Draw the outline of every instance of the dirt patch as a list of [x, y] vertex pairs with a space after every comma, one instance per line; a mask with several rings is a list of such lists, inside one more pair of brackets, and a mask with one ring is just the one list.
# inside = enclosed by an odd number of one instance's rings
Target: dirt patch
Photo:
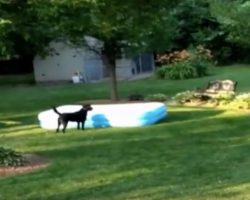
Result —
[[121, 99], [117, 101], [113, 101], [108, 99], [100, 99], [98, 100], [89, 100], [76, 102], [76, 103], [81, 104], [96, 104], [94, 105], [103, 104], [115, 104], [130, 103], [135, 103], [150, 102], [145, 100], [143, 101], [144, 100], [136, 101], [131, 101], [127, 99]]
[[12, 176], [24, 173], [32, 172], [33, 171], [47, 167], [49, 164], [48, 159], [45, 158], [37, 155], [31, 154], [26, 154], [24, 155], [23, 155], [25, 159], [25, 163], [23, 166], [13, 167], [0, 167], [0, 177], [8, 176]]

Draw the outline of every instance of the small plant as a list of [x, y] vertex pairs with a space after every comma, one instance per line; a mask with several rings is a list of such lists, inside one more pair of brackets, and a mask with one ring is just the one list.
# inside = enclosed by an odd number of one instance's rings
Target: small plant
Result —
[[220, 105], [225, 105], [231, 103], [233, 101], [234, 101], [236, 94], [235, 96], [235, 92], [231, 91], [233, 92], [224, 92], [222, 91], [220, 92], [216, 95], [213, 96], [212, 99], [217, 101]]
[[250, 107], [250, 93], [244, 93], [236, 95], [232, 102], [230, 102], [230, 107], [236, 108], [239, 109], [249, 109]]
[[13, 167], [19, 166], [23, 166], [25, 162], [25, 160], [21, 154], [14, 151], [10, 149], [5, 149], [7, 148], [0, 147], [0, 166], [15, 166]]
[[153, 101], [166, 101], [167, 100], [167, 96], [166, 95], [161, 93], [157, 93], [157, 94], [148, 95], [146, 98], [146, 100]]
[[238, 94], [235, 98], [235, 100], [239, 100], [243, 101], [250, 102], [250, 93], [240, 93], [242, 94]]
[[182, 92], [176, 94], [173, 98], [175, 100], [179, 103], [183, 103], [190, 102], [196, 99], [197, 99], [194, 94], [196, 93], [193, 91], [188, 91], [190, 90]]

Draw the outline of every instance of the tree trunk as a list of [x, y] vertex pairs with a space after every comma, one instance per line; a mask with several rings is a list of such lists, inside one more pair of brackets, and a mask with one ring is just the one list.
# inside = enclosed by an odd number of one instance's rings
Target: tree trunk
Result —
[[110, 93], [111, 97], [110, 95], [112, 101], [117, 101], [119, 100], [118, 93], [117, 85], [116, 72], [116, 66], [114, 65], [110, 65], [109, 67], [110, 83]]
[[115, 57], [109, 57], [106, 55], [102, 55], [102, 59], [104, 63], [104, 64], [108, 69], [109, 75], [110, 91], [110, 97], [112, 101], [118, 101], [119, 99], [118, 94], [117, 83], [116, 72]]

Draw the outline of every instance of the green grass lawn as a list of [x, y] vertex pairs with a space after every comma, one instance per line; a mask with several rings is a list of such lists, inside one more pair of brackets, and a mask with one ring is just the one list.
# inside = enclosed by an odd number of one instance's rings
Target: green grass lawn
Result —
[[[105, 98], [109, 96], [108, 89], [105, 84], [91, 84], [69, 85], [56, 86], [0, 86], [1, 95], [0, 108], [0, 146], [11, 148], [26, 153], [34, 153], [47, 157], [50, 161], [49, 167], [38, 171], [13, 177], [0, 177], [0, 200], [42, 200], [124, 200], [128, 199], [141, 200], [235, 200], [250, 199], [250, 117], [248, 113], [204, 108], [196, 108], [177, 106], [168, 106], [169, 116], [164, 120], [152, 126], [136, 128], [122, 128], [88, 129], [84, 131], [70, 130], [65, 134], [59, 134], [39, 128], [37, 118], [37, 113], [53, 105], [60, 105], [84, 100]], [[164, 93], [170, 96], [181, 91], [205, 86], [209, 80], [221, 78], [230, 78], [239, 81], [237, 91], [250, 91], [249, 79], [250, 69], [245, 66], [234, 66], [232, 67], [213, 70], [213, 74], [206, 78], [181, 81], [141, 80], [130, 82], [123, 82], [119, 84], [119, 90], [122, 97], [134, 92], [139, 92], [145, 94]]]
[[34, 78], [33, 74], [26, 74], [24, 75], [0, 75], [0, 86], [3, 85], [9, 85], [26, 84], [34, 84]]

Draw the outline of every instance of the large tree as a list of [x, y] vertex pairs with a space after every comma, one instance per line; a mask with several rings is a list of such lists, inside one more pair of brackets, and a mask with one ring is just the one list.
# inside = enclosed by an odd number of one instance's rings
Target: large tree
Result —
[[82, 45], [84, 36], [86, 35], [95, 37], [103, 42], [103, 46], [101, 50], [90, 47], [94, 51], [99, 52], [104, 63], [109, 68], [111, 91], [111, 100], [117, 100], [118, 98], [117, 85], [115, 67], [115, 61], [117, 57], [120, 57], [122, 50], [129, 54], [137, 52], [141, 52], [149, 50], [152, 51], [156, 48], [156, 42], [152, 40], [157, 38], [158, 43], [162, 43], [169, 36], [166, 24], [168, 24], [168, 11], [174, 3], [169, 0], [128, 0], [126, 1], [114, 0], [56, 0], [52, 1], [46, 0], [36, 0], [34, 3], [38, 13], [41, 18], [41, 21], [47, 21], [53, 28], [52, 32], [56, 32], [59, 37], [70, 39], [73, 43]]
[[34, 48], [34, 52], [38, 51], [42, 52], [50, 40], [55, 39], [60, 39], [69, 40], [74, 44], [82, 46], [84, 43], [84, 36], [91, 36], [96, 38], [103, 42], [103, 46], [99, 49], [92, 46], [88, 46], [95, 52], [99, 53], [104, 63], [108, 68], [110, 73], [111, 99], [116, 101], [118, 98], [117, 85], [115, 67], [115, 62], [116, 58], [120, 57], [123, 51], [130, 55], [147, 51], [154, 51], [167, 45], [169, 38], [173, 37], [173, 32], [169, 18], [169, 10], [175, 6], [176, 1], [166, 0], [128, 0], [124, 1], [118, 0], [28, 0], [3, 0], [3, 3], [0, 3], [0, 10], [4, 11], [4, 17], [12, 22], [15, 32], [20, 36]]

